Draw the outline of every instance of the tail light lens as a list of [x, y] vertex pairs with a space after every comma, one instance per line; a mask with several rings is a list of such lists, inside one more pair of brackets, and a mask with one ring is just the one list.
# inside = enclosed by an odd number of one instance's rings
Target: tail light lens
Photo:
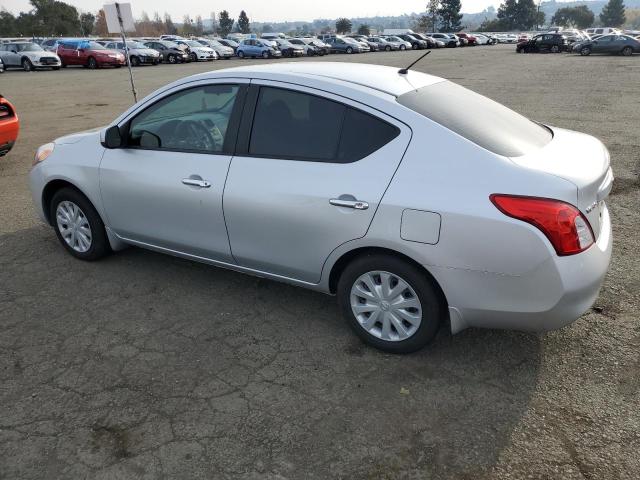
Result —
[[506, 215], [528, 223], [536, 227], [545, 234], [560, 257], [579, 253], [589, 248], [595, 241], [591, 227], [588, 221], [577, 208], [570, 204], [558, 200], [534, 197], [494, 194], [489, 198], [499, 210]]

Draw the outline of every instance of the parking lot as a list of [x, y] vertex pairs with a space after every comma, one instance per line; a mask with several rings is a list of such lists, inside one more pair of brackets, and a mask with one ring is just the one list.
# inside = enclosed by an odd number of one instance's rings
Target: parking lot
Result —
[[[392, 356], [363, 346], [344, 323], [332, 297], [131, 247], [96, 264], [73, 260], [60, 246], [52, 230], [36, 221], [26, 179], [36, 147], [58, 136], [107, 124], [133, 102], [126, 70], [69, 68], [55, 72], [8, 72], [0, 76], [0, 93], [11, 100], [21, 116], [21, 135], [14, 149], [0, 163], [0, 479], [71, 478], [423, 479], [440, 478], [637, 479], [640, 475], [640, 260], [640, 149], [638, 95], [640, 56], [517, 55], [513, 45], [435, 50], [414, 69], [447, 78], [503, 103], [533, 119], [595, 135], [609, 147], [616, 181], [609, 203], [614, 229], [614, 255], [607, 280], [593, 310], [568, 328], [546, 334], [469, 330], [454, 336], [442, 331], [429, 348], [408, 356]], [[269, 60], [232, 60], [207, 63], [142, 67], [134, 70], [140, 97], [173, 80], [193, 73]], [[422, 53], [409, 51], [325, 57], [314, 61], [365, 62], [404, 67]]]

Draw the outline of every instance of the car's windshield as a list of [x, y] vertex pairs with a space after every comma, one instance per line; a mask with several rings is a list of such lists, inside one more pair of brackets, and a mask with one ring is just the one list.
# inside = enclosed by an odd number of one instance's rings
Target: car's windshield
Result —
[[280, 45], [278, 46], [291, 47], [292, 45], [289, 41], [285, 40], [278, 40], [278, 42], [276, 42]]
[[146, 49], [147, 47], [143, 44], [139, 42], [133, 41], [127, 41], [127, 47], [130, 49]]
[[[543, 147], [550, 142], [553, 136], [550, 130], [532, 121], [512, 110], [492, 100], [451, 82], [444, 81], [399, 95], [397, 102], [443, 126], [482, 147], [497, 154], [510, 157], [521, 156]], [[482, 118], [482, 122], [478, 122], [477, 118]]]
[[177, 49], [181, 47], [176, 43], [168, 41], [160, 41], [162, 42], [157, 42], [168, 48], [170, 48]]
[[215, 46], [219, 47], [223, 46], [222, 44], [215, 40], [208, 40], [209, 44]]
[[398, 42], [402, 42], [403, 40], [398, 37], [393, 36], [391, 37], [387, 37], [386, 39], [387, 41]]
[[183, 42], [192, 47], [201, 47], [204, 46], [199, 43], [199, 42], [188, 40]]
[[13, 50], [17, 50], [15, 51], [19, 52], [42, 51], [43, 50], [39, 45], [32, 43], [20, 43], [16, 44], [13, 44], [11, 48]]
[[107, 50], [107, 48], [97, 42], [91, 41], [81, 44], [80, 44], [79, 48], [87, 48], [93, 50]]
[[347, 42], [347, 43], [358, 44], [358, 42], [352, 38], [347, 38], [349, 37], [343, 39]]

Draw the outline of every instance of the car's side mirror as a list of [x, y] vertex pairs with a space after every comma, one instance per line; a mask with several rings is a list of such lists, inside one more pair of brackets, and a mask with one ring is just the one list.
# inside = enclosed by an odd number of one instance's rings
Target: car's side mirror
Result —
[[113, 125], [105, 130], [103, 138], [101, 142], [102, 146], [109, 149], [114, 149], [119, 148], [123, 146], [123, 138], [119, 128], [117, 125]]

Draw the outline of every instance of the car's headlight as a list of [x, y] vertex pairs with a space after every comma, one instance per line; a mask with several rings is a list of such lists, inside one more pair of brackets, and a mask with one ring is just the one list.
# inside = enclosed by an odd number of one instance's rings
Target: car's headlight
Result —
[[55, 145], [54, 143], [48, 143], [39, 147], [36, 152], [33, 162], [33, 166], [47, 159], [50, 155], [54, 151]]

